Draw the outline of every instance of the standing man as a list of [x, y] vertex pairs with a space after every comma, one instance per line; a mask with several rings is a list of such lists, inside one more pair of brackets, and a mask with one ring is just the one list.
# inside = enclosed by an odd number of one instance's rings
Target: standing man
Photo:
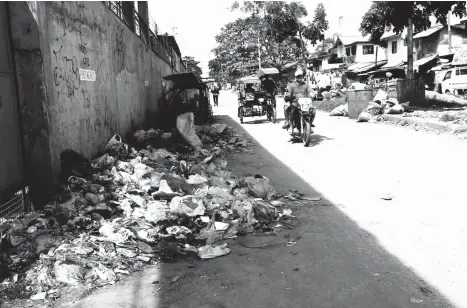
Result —
[[262, 87], [267, 94], [268, 95], [272, 97], [272, 101], [275, 107], [275, 95], [277, 90], [277, 86], [275, 82], [270, 76], [266, 75], [265, 75], [262, 81]]
[[215, 106], [219, 106], [218, 105], [219, 89], [216, 87], [215, 86], [213, 90], [211, 90], [212, 96], [213, 94], [214, 104]]

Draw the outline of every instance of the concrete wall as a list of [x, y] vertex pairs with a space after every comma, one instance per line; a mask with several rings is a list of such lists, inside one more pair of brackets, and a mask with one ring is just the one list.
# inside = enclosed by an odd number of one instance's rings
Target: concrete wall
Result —
[[[396, 64], [402, 62], [406, 62], [407, 60], [407, 47], [404, 42], [404, 40], [399, 36], [395, 36], [397, 37], [393, 37], [388, 40], [387, 50], [387, 54], [388, 64]], [[397, 52], [395, 53], [392, 52], [392, 43], [396, 41], [397, 47]]]
[[[152, 117], [157, 114], [157, 100], [164, 91], [161, 77], [176, 72], [168, 63], [160, 58], [135, 34], [102, 2], [19, 2], [11, 3], [13, 40], [17, 66], [23, 112], [25, 117], [31, 114], [29, 122], [30, 131], [25, 131], [26, 137], [32, 145], [28, 148], [36, 153], [28, 153], [31, 160], [44, 161], [45, 177], [41, 175], [44, 181], [55, 182], [60, 171], [60, 153], [66, 149], [71, 149], [90, 157], [98, 153], [99, 148], [114, 134], [118, 133], [124, 138], [131, 128], [142, 127], [148, 116]], [[80, 68], [95, 71], [95, 81], [86, 81], [80, 79]]]

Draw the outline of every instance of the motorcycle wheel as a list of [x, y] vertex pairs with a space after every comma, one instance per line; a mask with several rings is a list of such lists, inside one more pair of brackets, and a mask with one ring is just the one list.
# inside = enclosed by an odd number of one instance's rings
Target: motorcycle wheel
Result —
[[312, 135], [311, 125], [309, 122], [305, 121], [302, 120], [302, 128], [303, 132], [302, 133], [302, 137], [303, 143], [305, 147], [309, 146], [309, 145], [311, 141], [311, 133]]

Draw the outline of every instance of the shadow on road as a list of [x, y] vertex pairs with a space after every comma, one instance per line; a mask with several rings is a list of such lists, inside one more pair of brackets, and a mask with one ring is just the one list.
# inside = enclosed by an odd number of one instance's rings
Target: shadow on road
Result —
[[[277, 235], [251, 235], [228, 241], [232, 252], [227, 256], [206, 261], [190, 257], [175, 263], [163, 263], [134, 274], [128, 279], [106, 290], [100, 290], [75, 304], [71, 307], [127, 307], [178, 308], [195, 307], [200, 308], [277, 307], [318, 307], [322, 308], [343, 307], [348, 308], [381, 307], [404, 308], [408, 307], [445, 308], [455, 307], [443, 294], [432, 285], [425, 281], [393, 255], [387, 252], [375, 237], [361, 228], [335, 205], [322, 196], [321, 200], [300, 205], [286, 204], [300, 220], [300, 225], [295, 229], [286, 229]], [[312, 187], [313, 183], [307, 182], [262, 146], [239, 124], [229, 116], [217, 117], [221, 122], [229, 125], [255, 142], [253, 152], [240, 153], [228, 157], [228, 167], [239, 177], [254, 174], [265, 175], [280, 194], [287, 194], [290, 189], [295, 189], [311, 197], [321, 195]], [[265, 243], [275, 242], [280, 243], [293, 238], [297, 244], [287, 247], [283, 244], [266, 247]], [[324, 136], [316, 135], [315, 144], [329, 139]]]

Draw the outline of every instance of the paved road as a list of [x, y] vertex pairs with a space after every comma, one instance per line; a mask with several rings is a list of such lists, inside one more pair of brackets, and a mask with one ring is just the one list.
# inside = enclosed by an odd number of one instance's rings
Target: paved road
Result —
[[[321, 308], [362, 307], [467, 307], [467, 263], [462, 261], [467, 257], [464, 217], [465, 195], [463, 190], [465, 183], [467, 145], [447, 136], [441, 136], [380, 124], [358, 124], [347, 119], [336, 119], [320, 113], [317, 117], [315, 134], [311, 147], [288, 143], [288, 134], [280, 128], [280, 124], [238, 124], [235, 114], [236, 105], [235, 96], [227, 92], [221, 92], [220, 107], [214, 109], [223, 121], [246, 131], [257, 143], [252, 154], [244, 153], [229, 159], [229, 166], [239, 175], [258, 173], [264, 174], [281, 193], [294, 188], [312, 196], [319, 194], [325, 198], [315, 206], [293, 207], [294, 212], [301, 221], [300, 227], [290, 233], [291, 237], [300, 238], [293, 247], [278, 246], [261, 249], [244, 248], [241, 244], [241, 240], [268, 241], [265, 237], [241, 238], [230, 243], [232, 254], [209, 261], [189, 263], [185, 261], [169, 264], [163, 264], [134, 275], [129, 279], [105, 290], [101, 290], [75, 303], [66, 303], [61, 307], [233, 307], [317, 307]], [[384, 201], [379, 198], [389, 192], [393, 195], [393, 201]], [[175, 283], [167, 283], [177, 276], [182, 278]]]

